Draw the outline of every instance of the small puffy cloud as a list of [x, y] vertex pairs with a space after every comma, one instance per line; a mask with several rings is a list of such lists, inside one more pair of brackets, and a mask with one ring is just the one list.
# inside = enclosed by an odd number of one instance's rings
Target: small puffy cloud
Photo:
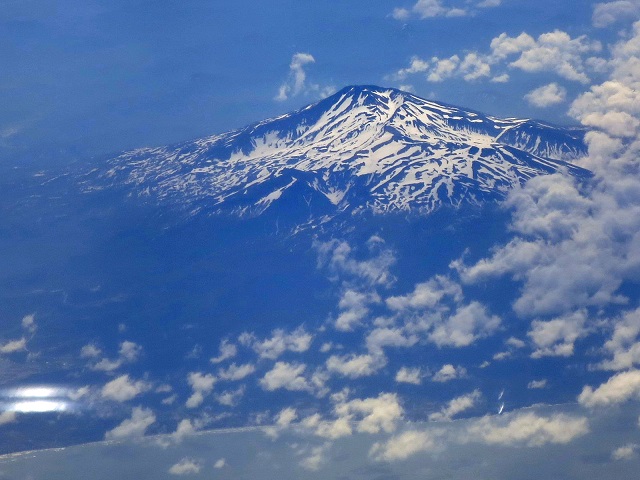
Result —
[[298, 418], [296, 409], [291, 407], [287, 407], [279, 412], [277, 416], [275, 422], [277, 426], [283, 427], [287, 427], [294, 421]]
[[411, 75], [422, 73], [426, 75], [427, 82], [440, 82], [452, 78], [461, 78], [466, 81], [472, 81], [491, 76], [491, 58], [475, 52], [471, 52], [461, 57], [456, 55], [446, 58], [432, 57], [428, 61], [416, 56], [412, 57], [408, 66], [399, 70], [389, 77], [391, 80], [403, 80]]
[[[99, 371], [111, 372], [117, 369], [126, 363], [132, 363], [137, 361], [142, 351], [142, 347], [134, 342], [128, 341], [124, 341], [120, 343], [119, 356], [115, 359], [104, 358], [91, 366], [91, 369]], [[81, 352], [81, 356], [88, 358], [99, 356], [100, 352], [94, 345], [85, 345]]]
[[499, 60], [505, 59], [512, 55], [535, 48], [536, 42], [532, 36], [523, 32], [518, 37], [510, 37], [505, 33], [502, 34], [492, 39], [490, 46], [493, 57]]
[[462, 289], [460, 285], [452, 280], [447, 276], [437, 275], [426, 282], [417, 284], [412, 292], [407, 295], [390, 297], [386, 299], [386, 304], [389, 309], [396, 311], [400, 311], [408, 309], [412, 309], [416, 310], [433, 308], [441, 302], [445, 297], [449, 297], [457, 302], [462, 301]]
[[134, 342], [128, 341], [123, 341], [120, 345], [119, 356], [123, 359], [129, 362], [133, 362], [138, 359], [142, 351], [142, 347]]
[[501, 0], [490, 0], [466, 1], [463, 8], [459, 6], [451, 6], [449, 0], [417, 0], [415, 4], [409, 8], [395, 8], [391, 15], [395, 20], [405, 21], [414, 16], [424, 20], [439, 17], [459, 17], [477, 14], [479, 9], [483, 9], [496, 7], [501, 4]]
[[90, 368], [97, 371], [111, 372], [118, 369], [124, 363], [120, 359], [112, 360], [104, 358], [98, 362], [90, 366]]
[[346, 289], [343, 293], [338, 305], [341, 311], [335, 321], [335, 329], [342, 331], [351, 331], [356, 327], [361, 325], [366, 317], [369, 313], [369, 305], [379, 303], [381, 299], [376, 292], [363, 293], [350, 289]]
[[384, 461], [391, 462], [405, 459], [418, 453], [434, 451], [439, 450], [438, 439], [432, 432], [422, 431], [410, 430], [392, 437], [385, 442], [378, 442], [374, 444], [370, 450], [369, 455], [377, 461]]
[[319, 470], [322, 465], [327, 461], [326, 457], [328, 452], [331, 447], [331, 443], [328, 442], [320, 446], [312, 447], [307, 455], [304, 459], [300, 461], [299, 465], [307, 470], [314, 471]]
[[322, 344], [319, 350], [322, 353], [326, 353], [330, 351], [334, 348], [334, 344], [331, 342], [326, 342]]
[[511, 357], [512, 353], [511, 351], [502, 351], [504, 352], [499, 352], [493, 355], [492, 359], [496, 361], [501, 361]]
[[520, 348], [524, 348], [527, 344], [525, 342], [515, 337], [511, 337], [505, 341], [505, 344], [513, 348], [520, 349]]
[[465, 377], [467, 373], [466, 369], [460, 366], [456, 367], [450, 364], [444, 364], [440, 370], [433, 375], [432, 381], [444, 383], [452, 380]]
[[86, 386], [80, 387], [76, 389], [68, 391], [67, 396], [70, 400], [75, 401], [87, 396], [90, 392], [90, 388], [87, 384]]
[[558, 104], [564, 102], [566, 99], [567, 90], [554, 82], [540, 87], [531, 91], [524, 96], [524, 98], [530, 105], [542, 108]]
[[213, 389], [216, 379], [213, 375], [209, 374], [205, 374], [198, 372], [191, 372], [188, 376], [188, 382], [192, 389], [198, 391], [202, 391], [209, 392]]
[[[413, 56], [410, 60], [408, 67], [399, 70], [393, 77], [394, 79], [399, 80], [404, 80], [407, 76], [412, 75], [418, 73], [423, 73], [427, 72], [430, 67], [430, 61], [424, 60], [417, 56]], [[406, 90], [405, 88], [401, 88], [402, 90]]]
[[151, 388], [149, 384], [141, 380], [137, 381], [133, 381], [127, 374], [118, 377], [104, 385], [101, 391], [101, 397], [119, 402], [124, 402], [130, 400], [147, 391]]
[[449, 78], [453, 77], [460, 63], [460, 58], [456, 55], [454, 55], [449, 58], [445, 58], [441, 59], [436, 57], [431, 58], [432, 67], [427, 76], [427, 80], [431, 82], [441, 82]]
[[640, 309], [636, 309], [622, 314], [621, 318], [615, 320], [614, 325], [614, 329], [611, 337], [604, 345], [605, 350], [611, 355], [611, 359], [606, 359], [601, 362], [598, 367], [605, 370], [622, 370], [631, 368], [640, 363]]
[[188, 399], [186, 403], [187, 408], [195, 408], [201, 405], [204, 400], [205, 396], [211, 392], [217, 380], [212, 374], [204, 374], [200, 372], [190, 372], [187, 378], [188, 384], [191, 386], [193, 393]]
[[369, 351], [375, 355], [382, 355], [384, 347], [410, 347], [414, 345], [418, 342], [418, 338], [416, 335], [404, 333], [402, 329], [398, 328], [377, 328], [371, 331], [367, 336], [365, 342]]
[[171, 435], [171, 440], [177, 443], [181, 442], [185, 438], [192, 435], [197, 431], [193, 423], [190, 419], [182, 419], [178, 424], [175, 431]]
[[468, 10], [456, 7], [450, 7], [443, 4], [442, 0], [419, 0], [412, 6], [412, 12], [422, 19], [445, 16], [446, 17], [456, 17], [468, 15]]
[[468, 394], [457, 397], [448, 402], [439, 412], [435, 412], [429, 415], [429, 421], [450, 421], [455, 416], [474, 407], [482, 396], [480, 390], [475, 390]]
[[293, 55], [289, 67], [289, 75], [287, 79], [279, 88], [277, 96], [275, 98], [276, 101], [284, 101], [302, 94], [317, 94], [324, 96], [331, 94], [335, 89], [329, 86], [322, 87], [317, 84], [308, 82], [307, 77], [306, 66], [315, 63], [315, 59], [310, 53], [298, 52]]
[[527, 388], [530, 389], [542, 389], [546, 388], [548, 383], [547, 379], [542, 379], [540, 380], [533, 380], [528, 383]]
[[507, 83], [510, 79], [510, 78], [509, 74], [504, 73], [502, 74], [501, 74], [491, 78], [491, 82], [496, 83]]
[[219, 458], [214, 464], [214, 468], [216, 469], [220, 469], [224, 468], [227, 464], [226, 465], [226, 460], [223, 458]]
[[441, 347], [443, 346], [462, 347], [470, 345], [480, 338], [487, 336], [498, 328], [501, 322], [500, 318], [494, 315], [490, 315], [484, 305], [474, 301], [467, 305], [459, 307], [454, 314], [445, 318], [441, 323], [437, 324], [429, 335], [429, 340]]
[[232, 407], [236, 406], [244, 395], [245, 391], [245, 386], [241, 386], [234, 390], [223, 391], [215, 396], [216, 401], [220, 404], [225, 406]]
[[102, 352], [96, 345], [92, 344], [88, 344], [84, 346], [83, 346], [80, 353], [80, 357], [83, 358], [95, 358], [100, 356]]
[[173, 465], [169, 468], [168, 472], [173, 475], [184, 475], [197, 474], [201, 472], [202, 466], [201, 462], [193, 459], [185, 457], [177, 463]]
[[237, 355], [237, 349], [236, 345], [228, 342], [228, 340], [223, 340], [219, 347], [219, 355], [210, 359], [211, 363], [217, 364], [234, 357]]
[[341, 356], [333, 355], [327, 359], [326, 364], [327, 370], [332, 373], [336, 373], [349, 378], [358, 378], [372, 375], [386, 365], [386, 358], [382, 355], [369, 353], [360, 355], [352, 354]]
[[459, 68], [462, 76], [465, 81], [473, 81], [485, 77], [489, 77], [491, 74], [491, 66], [487, 60], [476, 53], [469, 53], [464, 58], [460, 64]]
[[433, 17], [442, 16], [447, 13], [448, 9], [443, 6], [441, 0], [418, 0], [414, 6], [413, 6], [412, 10], [422, 18], [429, 18]]
[[630, 460], [636, 457], [639, 449], [640, 451], [640, 445], [636, 444], [629, 444], [616, 448], [612, 453], [612, 459], [619, 461], [620, 460]]
[[311, 391], [312, 387], [308, 381], [303, 375], [306, 369], [306, 365], [297, 363], [290, 363], [277, 361], [271, 371], [268, 371], [260, 381], [262, 388], [268, 391], [283, 389], [291, 391]]
[[529, 446], [539, 446], [547, 444], [565, 444], [589, 432], [588, 420], [584, 417], [575, 417], [562, 414], [556, 414], [549, 416], [540, 416], [535, 413], [519, 413], [510, 417], [501, 416], [484, 417], [471, 425], [467, 431], [470, 436], [488, 444], [496, 444], [508, 446], [515, 446], [523, 444]]
[[35, 332], [37, 328], [37, 326], [35, 322], [35, 314], [28, 314], [23, 317], [21, 322], [22, 326], [22, 328], [26, 330], [31, 333]]
[[356, 431], [361, 432], [374, 434], [383, 431], [389, 433], [395, 431], [397, 422], [403, 418], [404, 411], [396, 394], [388, 393], [382, 393], [377, 397], [358, 399], [340, 403], [335, 406], [334, 411], [338, 418], [342, 418], [352, 420], [356, 422]]
[[592, 22], [595, 27], [601, 28], [606, 27], [621, 20], [637, 18], [640, 14], [640, 0], [618, 0], [599, 3], [594, 6], [592, 18]]
[[235, 381], [241, 380], [254, 373], [256, 369], [254, 365], [249, 363], [240, 365], [233, 363], [227, 368], [218, 370], [217, 376], [220, 380]]
[[312, 416], [305, 419], [305, 425], [314, 428], [315, 423], [315, 434], [320, 437], [334, 440], [340, 438], [351, 435], [353, 431], [349, 417], [344, 417], [338, 418], [332, 421], [320, 421], [319, 417]]
[[562, 317], [547, 321], [532, 321], [531, 328], [527, 335], [531, 338], [536, 348], [532, 355], [532, 358], [540, 358], [546, 356], [562, 356], [567, 357], [573, 355], [574, 349], [574, 342], [580, 337], [586, 334], [585, 323], [586, 325], [586, 311], [582, 310]]
[[591, 407], [608, 406], [625, 402], [633, 398], [640, 399], [640, 370], [631, 370], [625, 372], [619, 373], [611, 377], [604, 383], [595, 389], [589, 386], [585, 386], [578, 398], [579, 403], [587, 407]]
[[140, 407], [135, 407], [132, 412], [131, 418], [125, 420], [116, 427], [105, 434], [105, 440], [116, 440], [120, 439], [140, 437], [144, 435], [148, 427], [156, 422], [156, 416], [151, 410]]
[[399, 20], [403, 20], [401, 21], [408, 20], [411, 16], [411, 11], [405, 8], [395, 8], [392, 13], [391, 15], [394, 19]]
[[390, 268], [396, 261], [394, 253], [389, 249], [385, 247], [384, 242], [378, 237], [373, 237], [367, 244], [369, 251], [370, 257], [362, 260], [356, 258], [356, 253], [347, 242], [335, 240], [324, 242], [314, 241], [314, 246], [318, 255], [317, 268], [326, 268], [330, 274], [333, 281], [346, 281], [350, 284], [356, 284], [360, 287], [369, 286], [379, 286], [388, 287], [396, 280], [390, 272]]
[[272, 332], [272, 337], [262, 340], [258, 340], [251, 334], [246, 334], [241, 337], [241, 342], [246, 345], [250, 346], [261, 358], [274, 360], [287, 351], [299, 353], [305, 352], [309, 349], [313, 339], [313, 335], [305, 331], [303, 327], [299, 327], [292, 332], [288, 333], [281, 329], [277, 329]]
[[26, 345], [27, 341], [24, 337], [16, 340], [7, 341], [9, 342], [0, 345], [0, 354], [9, 354], [27, 350], [26, 349]]
[[403, 367], [398, 370], [395, 377], [395, 381], [399, 383], [407, 383], [415, 385], [420, 385], [422, 382], [423, 373], [419, 367], [413, 368]]
[[17, 421], [17, 416], [16, 412], [9, 411], [5, 411], [1, 413], [0, 414], [0, 426], [7, 424], [13, 423]]

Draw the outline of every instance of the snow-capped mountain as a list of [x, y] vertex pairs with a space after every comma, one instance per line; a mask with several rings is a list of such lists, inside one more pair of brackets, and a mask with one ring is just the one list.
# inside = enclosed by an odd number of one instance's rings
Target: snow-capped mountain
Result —
[[167, 147], [139, 149], [125, 153], [110, 161], [108, 171], [90, 179], [88, 188], [123, 185], [133, 188], [132, 194], [183, 208], [190, 212], [231, 213], [242, 215], [258, 215], [275, 204], [291, 201], [321, 204], [324, 211], [371, 211], [375, 213], [402, 211], [427, 213], [443, 205], [478, 204], [502, 199], [508, 191], [532, 177], [564, 169], [575, 175], [586, 175], [586, 171], [567, 163], [585, 153], [582, 130], [558, 128], [535, 121], [511, 118], [501, 119], [426, 100], [401, 90], [371, 86], [350, 86], [321, 101], [289, 114], [260, 122], [239, 130]]

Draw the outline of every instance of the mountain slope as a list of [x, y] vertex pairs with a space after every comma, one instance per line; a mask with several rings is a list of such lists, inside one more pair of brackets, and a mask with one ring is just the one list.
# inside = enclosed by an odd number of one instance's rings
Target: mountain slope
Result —
[[301, 110], [252, 125], [240, 130], [167, 147], [137, 149], [110, 160], [108, 171], [88, 180], [91, 189], [123, 184], [132, 187], [133, 195], [176, 206], [189, 212], [230, 213], [241, 215], [259, 215], [273, 205], [291, 202], [321, 204], [324, 213], [370, 211], [376, 213], [405, 211], [428, 213], [443, 205], [479, 204], [502, 199], [509, 190], [535, 176], [564, 169], [575, 175], [588, 175], [585, 171], [566, 162], [585, 153], [582, 130], [558, 128], [529, 120], [495, 118], [426, 100], [400, 90], [370, 86], [352, 86]]

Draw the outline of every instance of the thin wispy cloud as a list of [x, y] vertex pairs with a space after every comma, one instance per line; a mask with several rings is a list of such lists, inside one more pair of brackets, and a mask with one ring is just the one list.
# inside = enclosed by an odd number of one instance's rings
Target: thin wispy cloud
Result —
[[289, 74], [287, 80], [279, 86], [278, 93], [274, 99], [277, 101], [285, 101], [301, 95], [323, 97], [333, 93], [336, 89], [332, 86], [322, 86], [316, 83], [310, 82], [307, 77], [307, 70], [308, 66], [316, 62], [314, 56], [309, 53], [301, 52], [293, 54], [289, 67]]

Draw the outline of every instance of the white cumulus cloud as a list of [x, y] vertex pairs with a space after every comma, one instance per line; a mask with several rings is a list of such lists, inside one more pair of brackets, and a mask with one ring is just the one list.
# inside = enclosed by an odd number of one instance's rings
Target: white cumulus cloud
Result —
[[124, 374], [105, 384], [101, 390], [101, 397], [119, 402], [124, 402], [130, 400], [143, 393], [149, 390], [152, 387], [146, 382], [141, 380], [135, 381], [130, 378], [128, 374]]
[[533, 106], [542, 108], [558, 104], [564, 102], [566, 99], [566, 89], [554, 82], [540, 87], [533, 90], [524, 96], [528, 103]]
[[306, 365], [298, 363], [290, 363], [277, 361], [271, 371], [268, 371], [260, 381], [262, 388], [268, 391], [283, 389], [291, 391], [311, 391], [312, 387], [309, 382], [304, 376]]
[[411, 368], [405, 367], [401, 367], [396, 374], [395, 381], [399, 383], [406, 383], [416, 385], [420, 385], [422, 382], [423, 372], [419, 367]]
[[589, 386], [585, 386], [578, 398], [579, 403], [587, 407], [608, 406], [625, 402], [631, 399], [640, 399], [640, 370], [632, 370], [619, 373], [611, 377], [604, 383], [595, 389]]
[[606, 27], [621, 20], [637, 18], [640, 14], [640, 0], [617, 0], [615, 1], [603, 2], [595, 5], [592, 17], [593, 25], [599, 28]]
[[202, 466], [201, 462], [192, 458], [185, 457], [175, 464], [169, 468], [168, 472], [173, 475], [184, 475], [197, 474], [201, 472]]
[[472, 392], [455, 398], [449, 401], [439, 412], [435, 412], [429, 415], [429, 421], [450, 421], [455, 416], [474, 407], [482, 396], [480, 391], [476, 389]]
[[466, 369], [460, 366], [456, 367], [451, 364], [444, 364], [440, 370], [433, 375], [432, 380], [436, 382], [444, 383], [452, 380], [460, 378], [464, 378], [467, 374]]
[[119, 439], [140, 437], [144, 435], [149, 426], [156, 422], [156, 416], [151, 410], [140, 407], [135, 407], [130, 418], [125, 420], [120, 424], [105, 434], [105, 440], [115, 440]]

